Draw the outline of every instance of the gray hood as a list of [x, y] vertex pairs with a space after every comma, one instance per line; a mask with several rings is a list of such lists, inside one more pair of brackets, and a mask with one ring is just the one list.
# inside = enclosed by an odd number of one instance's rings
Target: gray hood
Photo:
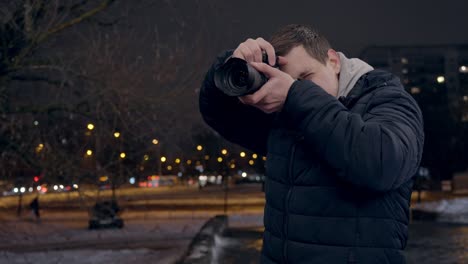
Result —
[[359, 59], [355, 58], [348, 59], [342, 52], [338, 52], [340, 59], [341, 66], [340, 70], [339, 79], [339, 85], [337, 98], [342, 96], [346, 97], [352, 89], [361, 76], [373, 70], [374, 68], [365, 62]]

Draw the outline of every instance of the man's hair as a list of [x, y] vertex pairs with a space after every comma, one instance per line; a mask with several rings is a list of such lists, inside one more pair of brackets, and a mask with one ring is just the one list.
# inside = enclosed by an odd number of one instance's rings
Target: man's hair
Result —
[[332, 48], [328, 40], [315, 29], [309, 26], [296, 24], [291, 24], [281, 28], [270, 37], [270, 42], [275, 49], [276, 54], [279, 56], [286, 56], [291, 50], [297, 46], [303, 45], [304, 48], [309, 55], [319, 61], [320, 63], [325, 64], [328, 57], [328, 50]]

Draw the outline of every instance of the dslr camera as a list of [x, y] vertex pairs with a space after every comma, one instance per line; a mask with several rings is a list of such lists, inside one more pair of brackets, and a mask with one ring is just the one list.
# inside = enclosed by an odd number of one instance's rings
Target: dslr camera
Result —
[[[214, 78], [215, 85], [224, 93], [229, 96], [241, 96], [255, 93], [258, 90], [269, 80], [266, 75], [258, 71], [243, 59], [231, 57], [222, 66], [215, 71]], [[262, 61], [268, 65], [268, 56], [264, 50], [262, 53]], [[274, 67], [278, 69], [278, 59], [277, 59]]]

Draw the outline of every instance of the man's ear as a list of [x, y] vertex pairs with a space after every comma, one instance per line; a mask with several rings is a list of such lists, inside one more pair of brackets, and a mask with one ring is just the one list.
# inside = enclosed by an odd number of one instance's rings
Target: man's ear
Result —
[[328, 58], [327, 62], [333, 69], [336, 74], [338, 74], [340, 73], [341, 65], [339, 54], [334, 50], [333, 49], [329, 49], [327, 53], [328, 54]]

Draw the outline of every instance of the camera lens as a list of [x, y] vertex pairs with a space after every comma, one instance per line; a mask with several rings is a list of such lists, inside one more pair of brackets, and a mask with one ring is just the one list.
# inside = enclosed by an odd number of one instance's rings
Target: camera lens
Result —
[[240, 71], [233, 71], [232, 76], [232, 81], [235, 86], [246, 86], [248, 83], [248, 72], [247, 72], [243, 70], [238, 70]]
[[231, 58], [222, 66], [215, 72], [214, 80], [215, 84], [221, 91], [227, 95], [232, 96], [241, 96], [254, 93], [262, 86], [266, 83], [267, 77], [263, 74], [259, 72], [251, 66], [244, 60], [237, 58]]

